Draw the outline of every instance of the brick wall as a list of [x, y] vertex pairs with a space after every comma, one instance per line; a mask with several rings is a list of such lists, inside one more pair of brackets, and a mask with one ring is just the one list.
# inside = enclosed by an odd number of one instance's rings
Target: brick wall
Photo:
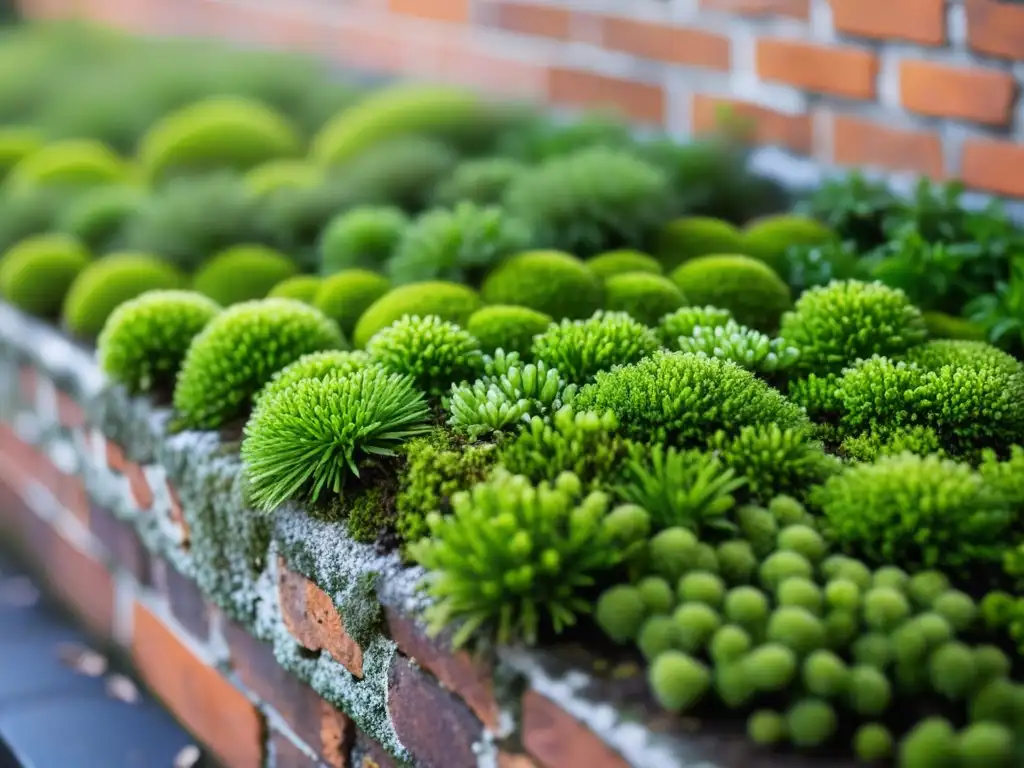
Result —
[[146, 33], [215, 35], [243, 42], [311, 51], [346, 66], [390, 74], [452, 81], [567, 107], [614, 107], [637, 121], [662, 126], [681, 136], [713, 130], [717, 104], [732, 104], [755, 121], [757, 141], [824, 168], [855, 167], [963, 179], [972, 189], [1024, 198], [1024, 111], [1019, 95], [1024, 76], [1024, 4], [1010, 0], [564, 0], [102, 0], [22, 0], [27, 13], [36, 16], [80, 15]]

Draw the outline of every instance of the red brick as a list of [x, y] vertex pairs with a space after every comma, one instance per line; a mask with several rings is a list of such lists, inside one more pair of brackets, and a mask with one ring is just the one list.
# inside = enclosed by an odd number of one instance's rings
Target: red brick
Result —
[[846, 166], [868, 166], [894, 171], [911, 171], [938, 179], [944, 177], [944, 162], [941, 138], [937, 132], [897, 129], [858, 117], [846, 115], [833, 115], [832, 120], [832, 132], [833, 162]]
[[900, 39], [927, 45], [943, 45], [946, 41], [946, 15], [945, 0], [831, 0], [833, 23], [836, 30], [845, 34], [882, 40]]
[[320, 727], [320, 734], [321, 756], [331, 768], [346, 768], [349, 764], [349, 757], [355, 738], [355, 729], [351, 720], [348, 716], [325, 701], [321, 700]]
[[279, 560], [279, 597], [284, 621], [289, 631], [298, 643], [308, 650], [313, 651], [325, 650], [355, 676], [361, 678], [363, 674], [363, 663], [362, 650], [345, 630], [343, 620], [329, 596], [315, 584], [303, 576], [289, 570], [283, 560]]
[[84, 484], [83, 476], [76, 474], [65, 474], [55, 468], [54, 475], [56, 486], [51, 489], [61, 506], [72, 514], [85, 526], [89, 526], [89, 496]]
[[723, 71], [729, 70], [731, 63], [730, 40], [723, 35], [696, 29], [690, 29], [605, 15], [602, 19], [603, 39], [602, 48], [628, 53], [644, 58], [658, 60], [680, 65], [701, 67]]
[[966, 0], [966, 6], [969, 47], [977, 52], [1019, 61], [1024, 53], [1024, 5], [1010, 3], [994, 0]]
[[511, 753], [501, 750], [498, 755], [498, 768], [537, 768], [535, 762], [525, 754]]
[[492, 670], [491, 665], [463, 651], [453, 651], [426, 635], [413, 620], [400, 614], [391, 607], [384, 609], [390, 635], [401, 651], [437, 677], [443, 685], [462, 699], [485, 725], [494, 731], [498, 729], [499, 708], [494, 694]]
[[923, 61], [908, 60], [901, 62], [899, 75], [901, 102], [907, 109], [924, 115], [959, 119], [997, 126], [1005, 126], [1011, 121], [1013, 105], [1017, 95], [1017, 88], [1012, 76], [1007, 73], [975, 67], [958, 67]]
[[437, 681], [410, 663], [406, 657], [396, 654], [393, 658], [389, 673], [388, 710], [391, 721], [400, 740], [413, 755], [416, 765], [422, 768], [447, 768], [451, 766], [469, 766], [477, 764], [473, 746], [482, 736], [482, 726], [465, 705], [441, 687]]
[[381, 745], [371, 739], [361, 732], [357, 733], [357, 747], [363, 753], [363, 757], [359, 762], [359, 768], [398, 768], [398, 764], [390, 754], [385, 751]]
[[126, 462], [124, 472], [129, 482], [129, 488], [133, 504], [139, 511], [149, 511], [152, 507], [154, 498], [148, 480], [142, 467], [135, 462]]
[[980, 139], [973, 139], [965, 142], [962, 159], [960, 176], [968, 186], [993, 193], [1018, 197], [1024, 197], [1024, 146], [1017, 142]]
[[132, 646], [133, 659], [142, 677], [178, 719], [204, 743], [227, 768], [257, 768], [263, 761], [263, 720], [253, 704], [213, 668], [198, 658], [151, 612], [141, 603], [134, 605], [134, 626]]
[[275, 757], [273, 764], [276, 768], [319, 768], [318, 761], [308, 756], [304, 751], [294, 744], [291, 739], [278, 731], [274, 731], [271, 736], [271, 740]]
[[541, 100], [544, 94], [546, 73], [540, 63], [519, 61], [496, 55], [487, 49], [486, 43], [475, 40], [471, 37], [461, 36], [456, 38], [446, 38], [438, 47], [436, 75], [442, 80], [457, 83], [500, 96], [527, 98], [533, 100]]
[[171, 483], [167, 480], [166, 485], [168, 492], [170, 508], [169, 517], [179, 530], [181, 535], [180, 546], [187, 551], [190, 547], [190, 531], [182, 509], [179, 496], [176, 490]]
[[47, 569], [47, 578], [54, 590], [91, 631], [102, 638], [110, 637], [113, 630], [114, 604], [114, 587], [112, 575], [105, 565], [80, 549], [55, 531], [47, 558], [41, 561]]
[[470, 7], [469, 0], [389, 0], [388, 5], [389, 9], [395, 13], [446, 22], [462, 23], [468, 20]]
[[695, 93], [691, 103], [692, 129], [696, 135], [716, 134], [728, 129], [721, 120], [723, 110], [727, 110], [742, 120], [745, 127], [749, 125], [749, 132], [744, 132], [744, 138], [757, 145], [779, 146], [803, 155], [810, 154], [812, 141], [812, 128], [810, 116], [805, 114], [788, 115], [757, 105]]
[[142, 543], [134, 526], [120, 519], [109, 510], [98, 505], [90, 505], [89, 516], [89, 527], [92, 533], [100, 542], [114, 565], [131, 574], [137, 582], [144, 584], [149, 582], [150, 561], [149, 552]]
[[35, 483], [51, 490], [59, 486], [60, 472], [42, 451], [20, 439], [10, 426], [0, 423], [0, 473], [18, 494], [24, 498], [31, 483]]
[[172, 614], [181, 626], [197, 639], [205, 642], [209, 637], [210, 609], [204, 596], [195, 582], [178, 571], [172, 564], [162, 560], [154, 564], [152, 580], [155, 586], [167, 599]]
[[784, 39], [766, 38], [757, 41], [756, 56], [757, 73], [762, 79], [784, 83], [809, 91], [854, 99], [874, 99], [876, 92], [876, 80], [878, 69], [877, 57], [869, 52], [850, 48], [832, 47]]
[[485, 24], [503, 29], [520, 33], [563, 40], [569, 40], [571, 18], [570, 13], [565, 9], [528, 3], [510, 2], [487, 3], [484, 7]]
[[85, 413], [80, 405], [65, 392], [58, 390], [57, 395], [58, 417], [61, 424], [66, 428], [72, 430], [76, 430], [84, 428], [86, 421]]
[[628, 764], [621, 756], [605, 744], [590, 730], [543, 695], [531, 690], [524, 695], [522, 703], [522, 740], [525, 748], [543, 768], [562, 768], [566, 766], [585, 766], [589, 768], [627, 768]]
[[660, 124], [664, 123], [666, 110], [664, 90], [658, 86], [596, 74], [564, 67], [554, 67], [549, 70], [547, 92], [549, 100], [562, 106], [591, 109], [609, 109], [617, 111], [632, 119], [645, 123]]
[[749, 16], [781, 16], [802, 19], [809, 19], [810, 0], [700, 0], [700, 7], [706, 9], [726, 12]]
[[124, 473], [127, 461], [123, 449], [113, 441], [107, 438], [104, 438], [105, 451], [107, 467], [110, 471], [117, 473]]
[[34, 411], [38, 400], [38, 375], [34, 367], [28, 364], [24, 364], [19, 367], [19, 390], [21, 405], [28, 410]]

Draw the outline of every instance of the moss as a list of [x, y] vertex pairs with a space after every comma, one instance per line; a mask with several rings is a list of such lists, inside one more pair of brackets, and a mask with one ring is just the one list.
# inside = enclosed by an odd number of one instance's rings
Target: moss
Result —
[[41, 134], [33, 128], [24, 127], [9, 127], [0, 130], [0, 183], [5, 178], [12, 168], [29, 155], [34, 153], [43, 147], [45, 143]]
[[496, 304], [483, 307], [475, 312], [468, 318], [466, 329], [479, 340], [482, 348], [486, 353], [492, 353], [499, 349], [508, 352], [515, 352], [525, 359], [529, 359], [534, 338], [545, 331], [553, 322], [551, 316], [526, 307]]
[[193, 288], [224, 306], [266, 297], [272, 288], [282, 281], [297, 274], [297, 267], [287, 256], [264, 246], [254, 245], [237, 245], [212, 256], [200, 266], [193, 279]]
[[321, 233], [318, 246], [322, 273], [327, 276], [351, 268], [381, 269], [396, 247], [409, 223], [408, 216], [398, 208], [389, 206], [360, 206], [339, 214], [330, 221]]
[[697, 216], [676, 219], [666, 224], [661, 234], [657, 251], [658, 258], [666, 271], [671, 272], [684, 263], [694, 258], [707, 255], [746, 254], [743, 233], [731, 223], [714, 218]]
[[605, 281], [614, 276], [621, 274], [638, 272], [658, 275], [662, 274], [663, 269], [659, 261], [653, 257], [638, 251], [628, 250], [617, 250], [598, 254], [586, 260], [585, 264], [600, 280]]
[[11, 169], [4, 181], [4, 185], [9, 194], [39, 187], [88, 187], [124, 182], [130, 175], [128, 167], [122, 159], [108, 147], [98, 141], [73, 139], [55, 142], [29, 155]]
[[27, 313], [48, 319], [56, 318], [59, 314], [68, 290], [90, 261], [89, 253], [79, 241], [64, 235], [40, 235], [22, 240], [6, 252], [0, 260], [0, 292], [5, 300]]
[[605, 308], [610, 311], [624, 311], [648, 326], [656, 326], [662, 318], [683, 306], [686, 300], [683, 294], [671, 280], [662, 276], [641, 272], [620, 274], [605, 280]]
[[[358, 322], [368, 308], [389, 292], [390, 284], [386, 277], [370, 271], [361, 269], [351, 269], [338, 272], [324, 278], [312, 302], [314, 306], [337, 323], [347, 338], [352, 338]], [[356, 346], [364, 346], [369, 337]]]
[[422, 136], [407, 136], [376, 144], [346, 163], [336, 174], [355, 200], [371, 203], [393, 205], [412, 214], [428, 207], [432, 188], [454, 168], [458, 160], [457, 154], [449, 144]]
[[322, 181], [322, 173], [319, 169], [302, 160], [286, 159], [274, 159], [253, 167], [245, 175], [243, 180], [254, 196], [261, 197], [285, 189], [314, 187]]
[[769, 333], [776, 329], [784, 312], [792, 306], [789, 288], [775, 272], [756, 259], [740, 255], [701, 256], [686, 262], [670, 275], [689, 301], [696, 305], [710, 305], [728, 310], [739, 323]]
[[507, 188], [525, 169], [524, 165], [515, 160], [503, 157], [487, 157], [479, 159], [472, 159], [462, 163], [446, 178], [440, 182], [434, 192], [433, 200], [434, 204], [444, 206], [453, 206], [459, 202], [467, 201], [482, 205], [500, 204]]
[[358, 348], [364, 347], [371, 337], [405, 315], [434, 315], [463, 326], [470, 315], [480, 307], [481, 301], [477, 293], [470, 288], [462, 285], [440, 281], [435, 281], [401, 286], [390, 291], [375, 301], [361, 314], [352, 334], [353, 344]]
[[923, 313], [923, 319], [930, 338], [943, 339], [977, 341], [986, 341], [985, 329], [964, 318], [956, 317], [940, 312], [931, 311]]
[[741, 251], [762, 260], [780, 275], [786, 273], [785, 259], [787, 250], [793, 246], [818, 246], [835, 242], [838, 238], [835, 232], [815, 219], [798, 215], [785, 214], [762, 218], [750, 224], [742, 233], [743, 246]]
[[112, 185], [91, 190], [74, 199], [62, 214], [58, 222], [58, 228], [79, 240], [95, 253], [103, 253], [114, 249], [120, 242], [127, 222], [145, 203], [145, 191], [132, 186]]
[[554, 318], [580, 319], [589, 316], [601, 306], [603, 296], [600, 281], [585, 267], [584, 263], [570, 254], [556, 251], [530, 251], [508, 258], [485, 279], [481, 291], [483, 299], [489, 304], [505, 304], [525, 306], [549, 315]]
[[346, 503], [346, 522], [347, 530], [352, 539], [358, 542], [371, 543], [377, 540], [383, 532], [395, 524], [393, 512], [387, 503], [384, 490], [380, 488], [368, 488]]
[[278, 282], [267, 294], [267, 298], [286, 298], [298, 300], [304, 303], [312, 305], [322, 283], [321, 279], [312, 275], [293, 275]]

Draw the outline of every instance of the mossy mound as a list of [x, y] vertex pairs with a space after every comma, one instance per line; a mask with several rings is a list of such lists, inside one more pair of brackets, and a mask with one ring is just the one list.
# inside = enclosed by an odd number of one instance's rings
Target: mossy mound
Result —
[[558, 319], [564, 318], [575, 319], [588, 317], [601, 307], [603, 299], [601, 283], [582, 261], [567, 253], [556, 251], [529, 251], [512, 256], [499, 265], [484, 281], [481, 292], [486, 303], [525, 306]]
[[293, 275], [276, 284], [267, 295], [268, 298], [283, 298], [294, 299], [312, 305], [323, 281], [318, 277], [311, 275]]
[[586, 260], [585, 264], [587, 268], [604, 281], [616, 275], [634, 272], [644, 272], [657, 275], [663, 274], [663, 270], [660, 262], [652, 256], [637, 251], [627, 250], [617, 250], [596, 255]]
[[146, 204], [146, 193], [136, 186], [111, 185], [90, 190], [73, 200], [59, 218], [58, 227], [87, 245], [94, 253], [102, 253], [115, 249], [119, 244], [128, 221]]
[[90, 254], [81, 242], [67, 235], [51, 234], [32, 237], [21, 241], [6, 252], [0, 260], [0, 292], [5, 300], [25, 312], [42, 318], [53, 319], [59, 316], [66, 294], [78, 276], [90, 261]]
[[252, 168], [244, 176], [245, 183], [252, 194], [259, 198], [279, 190], [311, 188], [322, 181], [322, 170], [302, 160], [288, 159], [272, 160]]
[[45, 142], [40, 133], [34, 129], [27, 127], [23, 128], [11, 127], [0, 130], [0, 182], [20, 162], [43, 147]]
[[728, 310], [739, 323], [770, 333], [778, 328], [780, 317], [793, 305], [789, 289], [777, 273], [760, 260], [740, 255], [710, 255], [696, 258], [678, 267], [672, 274], [672, 278], [693, 305], [709, 305]]
[[350, 268], [380, 269], [392, 254], [409, 224], [409, 219], [400, 208], [388, 206], [362, 206], [342, 213], [331, 220], [321, 234], [319, 240], [319, 251], [322, 274], [329, 275]]
[[383, 295], [365, 310], [353, 330], [352, 339], [354, 346], [361, 349], [379, 331], [406, 315], [426, 316], [433, 315], [463, 326], [468, 319], [481, 305], [481, 299], [477, 292], [466, 286], [442, 281], [433, 281], [400, 286]]
[[684, 306], [686, 299], [683, 293], [673, 281], [663, 276], [642, 272], [634, 272], [616, 275], [605, 281], [605, 308], [610, 311], [625, 311], [638, 321], [652, 327], [657, 326], [662, 317]]
[[387, 278], [372, 271], [360, 269], [348, 269], [331, 275], [323, 279], [313, 301], [314, 306], [337, 323], [347, 338], [351, 338], [357, 323], [366, 310], [388, 292], [391, 286]]
[[481, 348], [486, 352], [492, 353], [499, 349], [508, 352], [515, 352], [524, 357], [529, 359], [534, 337], [547, 329], [553, 321], [553, 317], [527, 307], [508, 305], [489, 305], [478, 310], [469, 317], [466, 327], [468, 331], [480, 341]]
[[713, 254], [746, 254], [743, 232], [729, 222], [709, 217], [696, 216], [680, 218], [670, 222], [663, 229], [658, 242], [657, 256], [666, 271], [671, 272], [679, 266], [693, 258]]
[[786, 274], [785, 256], [788, 249], [793, 246], [816, 246], [837, 242], [838, 236], [830, 228], [813, 218], [797, 215], [788, 214], [764, 217], [750, 224], [742, 233], [743, 241], [741, 252], [746, 253], [763, 261], [779, 274]]
[[223, 306], [266, 297], [274, 286], [297, 273], [297, 267], [288, 257], [272, 249], [258, 245], [239, 245], [215, 254], [204, 264], [200, 266], [193, 279], [194, 288]]
[[39, 187], [86, 187], [125, 182], [131, 177], [131, 170], [124, 160], [104, 144], [91, 140], [65, 140], [49, 144], [27, 156], [12, 168], [3, 182], [8, 194]]

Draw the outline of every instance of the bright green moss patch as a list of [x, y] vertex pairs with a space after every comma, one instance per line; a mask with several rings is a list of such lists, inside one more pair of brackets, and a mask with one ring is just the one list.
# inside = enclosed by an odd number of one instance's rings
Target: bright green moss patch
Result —
[[567, 253], [555, 251], [530, 251], [508, 258], [487, 277], [481, 289], [482, 298], [489, 304], [507, 304], [524, 306], [549, 315], [576, 319], [588, 316], [601, 307], [603, 296], [600, 281], [580, 260]]
[[53, 319], [59, 315], [67, 293], [79, 275], [90, 262], [89, 253], [79, 241], [65, 235], [40, 235], [19, 242], [0, 257], [0, 291], [5, 301], [30, 314], [49, 319]]
[[661, 276], [642, 272], [634, 272], [612, 276], [605, 281], [605, 307], [610, 311], [622, 311], [650, 326], [656, 326], [662, 317], [678, 309], [686, 303], [686, 298], [676, 285], [669, 279]]
[[738, 255], [700, 256], [688, 261], [674, 271], [671, 277], [690, 303], [697, 305], [711, 305], [727, 310], [742, 324], [767, 332], [775, 330], [783, 313], [793, 305], [789, 289], [775, 272], [756, 259]]
[[126, 163], [108, 147], [99, 142], [88, 140], [65, 140], [47, 145], [25, 157], [11, 169], [4, 180], [5, 187], [10, 193], [38, 187], [87, 187], [124, 182], [131, 174]]
[[665, 225], [660, 235], [657, 252], [658, 258], [666, 271], [670, 272], [682, 264], [698, 256], [729, 254], [747, 254], [743, 233], [729, 222], [707, 217], [687, 217], [674, 220]]
[[193, 279], [194, 288], [224, 306], [266, 297], [272, 288], [297, 272], [297, 266], [286, 256], [266, 247], [253, 245], [238, 245], [214, 255], [199, 268]]
[[837, 238], [836, 234], [826, 226], [814, 219], [796, 215], [767, 216], [750, 224], [742, 233], [742, 252], [747, 253], [763, 261], [780, 274], [785, 274], [785, 256], [788, 249], [795, 246], [817, 246], [834, 242]]
[[480, 307], [481, 302], [477, 293], [466, 286], [440, 281], [432, 281], [398, 287], [386, 293], [376, 300], [360, 315], [353, 331], [352, 339], [356, 348], [363, 348], [376, 333], [406, 315], [434, 316], [463, 325], [470, 315]]
[[381, 269], [396, 247], [408, 224], [407, 216], [397, 207], [357, 207], [330, 220], [320, 237], [319, 248], [322, 273], [326, 275], [353, 268]]
[[659, 275], [664, 271], [658, 260], [651, 256], [637, 251], [625, 250], [617, 250], [603, 253], [592, 257], [585, 262], [587, 267], [603, 281], [620, 274], [638, 272]]
[[467, 319], [466, 329], [479, 340], [481, 347], [485, 352], [492, 353], [498, 349], [510, 352], [515, 352], [528, 357], [535, 336], [545, 331], [552, 322], [551, 316], [526, 307], [496, 304], [480, 308]]
[[312, 306], [322, 284], [321, 278], [311, 275], [293, 275], [282, 280], [274, 285], [266, 296], [270, 298], [283, 298], [296, 299]]
[[[390, 282], [380, 274], [363, 269], [348, 269], [333, 274], [323, 279], [315, 295], [312, 303], [322, 312], [336, 322], [347, 337], [352, 335], [365, 311], [389, 292]], [[365, 343], [356, 345], [364, 347]]]

